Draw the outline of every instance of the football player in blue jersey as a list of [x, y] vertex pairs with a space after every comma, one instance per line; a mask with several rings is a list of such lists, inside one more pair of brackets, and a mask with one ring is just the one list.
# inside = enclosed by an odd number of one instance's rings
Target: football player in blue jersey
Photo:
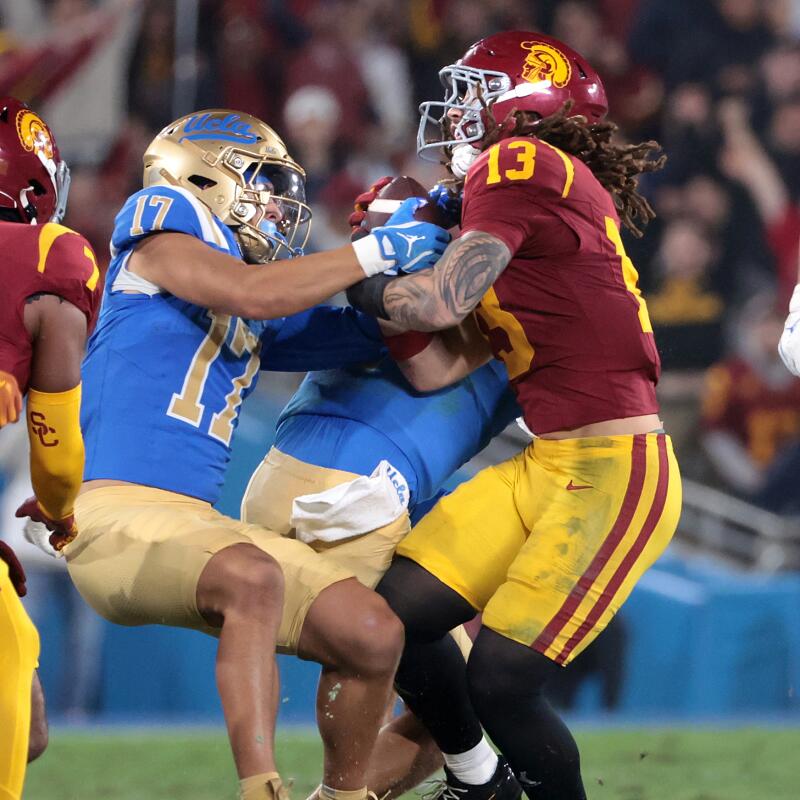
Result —
[[[390, 333], [385, 327], [384, 338], [390, 354], [376, 363], [309, 373], [280, 416], [274, 445], [252, 476], [242, 502], [241, 519], [310, 543], [324, 562], [357, 578], [372, 589], [387, 569], [398, 542], [439, 498], [442, 484], [521, 413], [508, 385], [505, 367], [494, 359], [457, 383], [430, 393], [417, 392], [402, 375], [404, 370], [421, 386], [434, 370], [437, 382], [457, 351], [471, 353], [468, 331], [456, 330], [435, 335], [410, 332]], [[378, 740], [368, 775], [368, 785], [379, 797], [396, 796], [416, 785], [441, 765], [442, 755], [421, 724], [408, 711], [386, 726]], [[284, 617], [294, 617], [293, 627], [303, 629], [302, 587], [286, 583]], [[357, 213], [351, 216], [354, 236], [364, 235], [359, 226], [370, 202], [390, 179], [386, 177], [357, 199]], [[459, 211], [457, 197], [438, 197], [436, 188], [430, 198], [440, 206], [441, 215], [456, 224]], [[464, 652], [470, 644], [462, 627], [453, 634]], [[478, 348], [472, 367], [485, 360], [483, 348]], [[437, 357], [436, 349], [447, 347], [447, 359]]]
[[[74, 511], [80, 535], [65, 551], [71, 576], [84, 598], [108, 620], [127, 625], [154, 623], [198, 629], [219, 637], [217, 681], [244, 800], [268, 800], [285, 795], [275, 764], [273, 748], [277, 696], [275, 643], [297, 642], [299, 656], [323, 663], [319, 725], [325, 749], [323, 782], [335, 800], [366, 798], [366, 767], [376, 738], [402, 644], [402, 628], [381, 599], [356, 581], [321, 564], [312, 548], [262, 527], [229, 519], [214, 510], [242, 400], [252, 391], [260, 368], [308, 370], [374, 360], [384, 352], [376, 324], [350, 309], [316, 307], [286, 319], [376, 270], [432, 263], [449, 237], [439, 227], [414, 221], [412, 200], [387, 225], [360, 242], [327, 253], [276, 261], [281, 255], [296, 256], [310, 212], [303, 199], [304, 174], [275, 132], [256, 118], [228, 111], [207, 111], [181, 118], [163, 130], [145, 152], [144, 189], [131, 196], [117, 216], [101, 314], [84, 363], [85, 401], [81, 412], [87, 450], [84, 483]], [[304, 586], [305, 625], [294, 631], [281, 616], [284, 583]]]
[[[362, 584], [373, 588], [388, 567], [397, 544], [435, 499], [442, 484], [521, 413], [509, 388], [504, 365], [494, 360], [458, 383], [427, 395], [412, 389], [391, 357], [387, 356], [375, 364], [310, 372], [279, 418], [275, 443], [252, 477], [242, 502], [242, 520], [309, 542], [323, 562], [358, 579]], [[407, 714], [391, 723], [381, 736], [372, 761], [368, 785], [381, 798], [389, 791], [394, 797], [414, 786], [440, 765], [441, 757], [421, 725]], [[295, 615], [292, 625], [301, 630], [306, 610], [301, 601], [304, 588], [286, 581], [284, 615]], [[390, 347], [399, 359], [408, 354], [390, 337]]]

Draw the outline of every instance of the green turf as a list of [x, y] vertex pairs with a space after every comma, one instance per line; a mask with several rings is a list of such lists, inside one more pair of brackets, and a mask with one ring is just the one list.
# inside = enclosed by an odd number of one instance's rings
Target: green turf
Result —
[[[577, 733], [584, 764], [584, 775], [590, 800], [793, 800], [800, 796], [795, 759], [800, 751], [800, 729], [746, 729], [694, 730], [671, 729], [587, 731]], [[29, 770], [24, 800], [226, 800], [235, 798], [235, 779], [225, 736], [203, 732], [161, 730], [137, 733], [53, 731], [48, 751]], [[299, 732], [280, 732], [277, 756], [284, 780], [293, 779], [293, 800], [303, 800], [320, 778], [320, 746], [314, 734]]]

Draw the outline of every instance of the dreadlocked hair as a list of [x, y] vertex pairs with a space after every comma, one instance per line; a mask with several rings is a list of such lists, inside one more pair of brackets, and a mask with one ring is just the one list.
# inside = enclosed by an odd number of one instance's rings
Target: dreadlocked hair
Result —
[[618, 128], [616, 124], [607, 121], [590, 124], [584, 116], [567, 116], [573, 105], [569, 100], [558, 112], [543, 118], [533, 112], [512, 110], [501, 124], [496, 123], [492, 113], [484, 114], [490, 126], [482, 142], [482, 149], [486, 149], [498, 141], [509, 136], [534, 136], [579, 159], [586, 164], [602, 186], [611, 194], [622, 223], [638, 238], [643, 235], [643, 227], [656, 216], [648, 200], [638, 192], [638, 178], [641, 174], [657, 171], [665, 165], [666, 158], [657, 142], [649, 141], [636, 144], [614, 144], [611, 140]]

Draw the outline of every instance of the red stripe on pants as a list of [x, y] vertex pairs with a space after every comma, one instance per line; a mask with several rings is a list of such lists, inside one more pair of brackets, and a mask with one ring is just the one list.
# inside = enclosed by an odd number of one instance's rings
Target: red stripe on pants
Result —
[[563, 664], [580, 641], [592, 630], [603, 613], [607, 608], [619, 588], [627, 577], [650, 538], [664, 510], [669, 480], [669, 465], [666, 447], [666, 439], [664, 435], [658, 435], [658, 472], [656, 489], [652, 506], [636, 540], [609, 581], [599, 600], [556, 658], [556, 663]]
[[599, 550], [554, 617], [530, 647], [543, 654], [572, 617], [583, 599], [594, 583], [625, 534], [637, 508], [642, 493], [646, 468], [646, 434], [633, 435], [631, 463], [631, 471], [627, 488], [619, 513], [610, 531]]

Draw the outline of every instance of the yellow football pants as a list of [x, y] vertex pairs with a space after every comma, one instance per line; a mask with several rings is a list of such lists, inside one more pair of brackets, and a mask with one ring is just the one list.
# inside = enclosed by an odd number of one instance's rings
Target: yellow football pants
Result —
[[7, 565], [0, 559], [0, 800], [17, 800], [21, 799], [27, 761], [30, 726], [32, 681], [39, 654], [39, 638], [36, 629], [25, 611], [9, 578]]
[[681, 479], [669, 438], [664, 433], [621, 436], [589, 437], [557, 441], [538, 439], [510, 460], [483, 470], [438, 503], [399, 545], [398, 555], [411, 558], [483, 612], [483, 624], [501, 634], [532, 648], [565, 666], [601, 632], [621, 606], [642, 574], [666, 548], [677, 526], [681, 505]]

